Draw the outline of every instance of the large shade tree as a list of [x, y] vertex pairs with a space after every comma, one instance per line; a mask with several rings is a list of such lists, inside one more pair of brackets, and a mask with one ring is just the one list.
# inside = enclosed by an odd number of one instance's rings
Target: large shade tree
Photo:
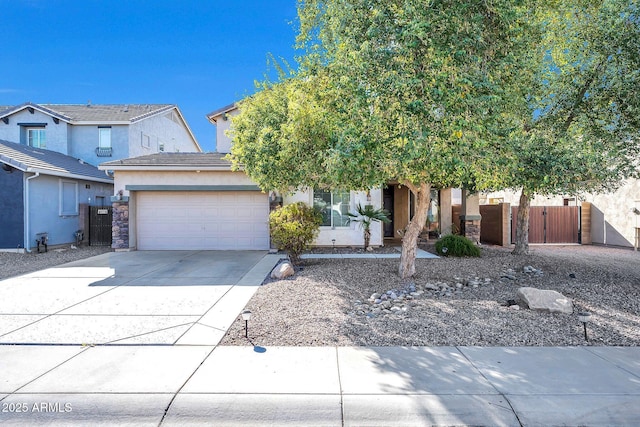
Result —
[[623, 183], [625, 178], [637, 176], [640, 154], [639, 122], [640, 118], [640, 18], [637, 1], [633, 0], [579, 0], [555, 3], [544, 16], [538, 18], [544, 26], [544, 37], [536, 54], [540, 59], [540, 66], [530, 68], [536, 70], [523, 93], [529, 101], [529, 112], [524, 115], [520, 126], [513, 131], [509, 144], [510, 148], [501, 152], [506, 186], [521, 190], [517, 223], [517, 233], [514, 253], [528, 253], [528, 227], [530, 201], [537, 194], [548, 195], [611, 191]]
[[404, 278], [414, 275], [417, 238], [426, 221], [431, 187], [461, 186], [478, 189], [497, 185], [495, 167], [487, 153], [494, 153], [513, 127], [513, 112], [527, 110], [518, 84], [528, 63], [521, 54], [527, 51], [538, 33], [531, 28], [536, 22], [531, 15], [533, 1], [508, 1], [334, 0], [307, 0], [299, 2], [300, 30], [298, 41], [304, 52], [297, 71], [276, 82], [263, 82], [261, 91], [239, 103], [239, 113], [232, 121], [233, 148], [230, 157], [236, 167], [243, 166], [251, 178], [263, 188], [287, 191], [308, 187], [359, 190], [396, 182], [409, 188], [415, 197], [415, 214], [404, 232], [399, 274]]

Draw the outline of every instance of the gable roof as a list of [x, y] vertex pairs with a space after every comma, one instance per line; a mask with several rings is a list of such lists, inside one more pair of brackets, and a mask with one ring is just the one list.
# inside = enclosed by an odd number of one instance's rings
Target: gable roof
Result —
[[224, 118], [228, 112], [232, 111], [237, 109], [236, 103], [233, 103], [218, 109], [217, 109], [206, 115], [207, 118], [211, 123], [216, 124], [218, 119], [220, 118]]
[[223, 157], [227, 155], [223, 153], [210, 153], [162, 152], [138, 157], [118, 160], [102, 163], [98, 167], [102, 170], [231, 170], [231, 163]]
[[154, 115], [163, 113], [178, 107], [173, 104], [36, 104], [29, 102], [13, 107], [5, 107], [4, 111], [0, 110], [0, 119], [25, 109], [32, 108], [61, 119], [68, 122], [125, 122], [132, 123]]
[[0, 140], [0, 162], [24, 172], [38, 173], [62, 177], [107, 183], [112, 184], [113, 179], [105, 175], [105, 173], [97, 168], [78, 159], [54, 151], [36, 148], [3, 140]]
[[197, 149], [202, 150], [198, 142], [177, 105], [173, 104], [51, 104], [37, 104], [29, 102], [12, 107], [0, 107], [0, 120], [25, 109], [37, 110], [73, 125], [104, 124], [130, 124], [174, 110], [187, 131]]

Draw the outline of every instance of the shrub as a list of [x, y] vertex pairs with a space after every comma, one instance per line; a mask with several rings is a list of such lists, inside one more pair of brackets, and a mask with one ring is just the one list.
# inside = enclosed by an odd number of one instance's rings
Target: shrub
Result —
[[302, 202], [299, 202], [278, 208], [270, 214], [269, 219], [270, 230], [272, 241], [279, 250], [283, 250], [287, 252], [293, 264], [298, 264], [300, 260], [300, 254], [304, 251], [308, 249], [310, 245], [317, 236], [322, 219], [321, 214], [311, 207]]
[[467, 256], [480, 257], [480, 249], [469, 239], [463, 236], [450, 234], [443, 237], [436, 242], [435, 247], [437, 254], [444, 256], [455, 256], [460, 257]]

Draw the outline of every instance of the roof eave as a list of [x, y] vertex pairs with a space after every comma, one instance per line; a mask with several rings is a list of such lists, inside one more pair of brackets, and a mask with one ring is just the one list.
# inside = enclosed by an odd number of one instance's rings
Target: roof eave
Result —
[[187, 165], [189, 166], [181, 165], [124, 165], [102, 164], [97, 167], [101, 170], [126, 171], [197, 171], [232, 171], [231, 166], [207, 166]]

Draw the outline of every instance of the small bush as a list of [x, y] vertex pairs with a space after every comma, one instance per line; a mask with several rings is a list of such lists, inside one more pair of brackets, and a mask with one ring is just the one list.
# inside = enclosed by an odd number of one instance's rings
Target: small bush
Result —
[[435, 245], [436, 252], [440, 255], [445, 256], [450, 256], [463, 257], [465, 256], [480, 257], [480, 249], [469, 239], [463, 236], [450, 234], [438, 240]]
[[270, 230], [272, 241], [278, 249], [286, 251], [294, 264], [298, 264], [300, 260], [300, 255], [303, 251], [307, 250], [318, 234], [322, 218], [321, 214], [311, 207], [301, 202], [278, 208], [270, 214], [269, 219]]

